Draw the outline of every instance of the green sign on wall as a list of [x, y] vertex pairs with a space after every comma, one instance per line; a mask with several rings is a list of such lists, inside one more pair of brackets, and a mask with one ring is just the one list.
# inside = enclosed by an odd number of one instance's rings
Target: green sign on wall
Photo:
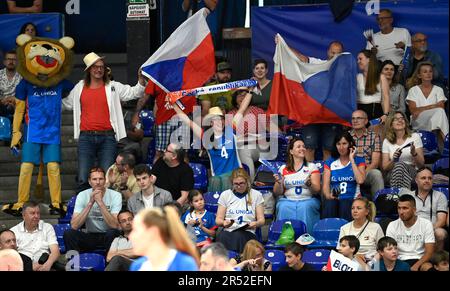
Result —
[[132, 4], [139, 4], [143, 3], [143, 4], [147, 3], [147, 0], [129, 0], [129, 3]]

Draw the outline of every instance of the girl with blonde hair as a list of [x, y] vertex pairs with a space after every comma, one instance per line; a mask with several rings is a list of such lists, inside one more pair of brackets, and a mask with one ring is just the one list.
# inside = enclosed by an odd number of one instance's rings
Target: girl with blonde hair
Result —
[[234, 258], [230, 259], [230, 264], [236, 268], [238, 268], [244, 271], [272, 271], [272, 266], [270, 262], [264, 258], [265, 251], [264, 247], [261, 243], [256, 240], [249, 240], [246, 244], [242, 253]]
[[197, 271], [199, 264], [199, 254], [194, 244], [188, 235], [176, 211], [173, 207], [167, 206], [163, 208], [147, 208], [138, 213], [133, 222], [133, 229], [130, 235], [130, 239], [133, 245], [133, 249], [136, 255], [143, 256], [132, 263], [130, 270], [133, 271]]
[[242, 252], [247, 241], [256, 238], [255, 232], [256, 228], [263, 226], [265, 222], [264, 213], [264, 201], [261, 193], [251, 188], [251, 180], [247, 172], [243, 168], [234, 169], [231, 175], [232, 188], [221, 193], [218, 203], [218, 208], [216, 218], [216, 225], [224, 227], [223, 231], [218, 234], [217, 241], [223, 243], [228, 250]]

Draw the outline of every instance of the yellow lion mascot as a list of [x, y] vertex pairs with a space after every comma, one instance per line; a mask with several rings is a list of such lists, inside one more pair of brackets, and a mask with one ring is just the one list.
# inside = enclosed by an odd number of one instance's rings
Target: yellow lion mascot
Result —
[[[61, 151], [60, 147], [61, 139], [60, 129], [61, 125], [61, 102], [63, 93], [69, 91], [73, 88], [73, 84], [65, 79], [69, 74], [72, 68], [74, 39], [68, 37], [64, 37], [58, 40], [34, 37], [24, 34], [17, 36], [17, 54], [19, 62], [17, 70], [23, 78], [16, 88], [16, 106], [14, 116], [11, 148], [16, 149], [21, 146], [22, 154], [18, 191], [18, 203], [4, 205], [3, 211], [16, 216], [20, 215], [23, 204], [29, 200], [32, 175], [34, 165], [38, 165], [42, 162], [47, 165], [47, 170], [51, 200], [50, 213], [64, 215], [64, 210], [61, 202], [61, 186], [60, 171]], [[21, 130], [21, 125], [24, 120], [23, 132]], [[38, 185], [43, 183], [38, 179]]]

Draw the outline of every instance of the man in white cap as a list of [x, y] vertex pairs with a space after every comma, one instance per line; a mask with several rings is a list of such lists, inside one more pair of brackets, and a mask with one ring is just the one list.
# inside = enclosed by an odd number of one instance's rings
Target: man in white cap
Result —
[[67, 98], [63, 99], [63, 104], [66, 109], [73, 110], [74, 118], [74, 138], [78, 140], [78, 190], [81, 191], [88, 188], [88, 183], [89, 169], [93, 167], [97, 158], [99, 167], [107, 169], [115, 162], [117, 142], [126, 136], [126, 132], [123, 117], [121, 105], [120, 101], [127, 101], [140, 98], [143, 94], [146, 82], [143, 76], [139, 72], [139, 83], [132, 87], [115, 81], [111, 81], [107, 73], [104, 58], [99, 56], [96, 53], [92, 52], [85, 56], [83, 60], [86, 66], [85, 71], [85, 77], [76, 85]]

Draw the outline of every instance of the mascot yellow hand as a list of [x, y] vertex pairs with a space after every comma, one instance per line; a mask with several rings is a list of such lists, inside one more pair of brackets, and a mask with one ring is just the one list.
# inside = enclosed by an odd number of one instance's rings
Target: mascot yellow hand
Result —
[[13, 127], [11, 144], [11, 148], [19, 145], [22, 135], [21, 131], [20, 131], [23, 118], [25, 110], [25, 101], [17, 99], [16, 100], [16, 104], [13, 123]]

